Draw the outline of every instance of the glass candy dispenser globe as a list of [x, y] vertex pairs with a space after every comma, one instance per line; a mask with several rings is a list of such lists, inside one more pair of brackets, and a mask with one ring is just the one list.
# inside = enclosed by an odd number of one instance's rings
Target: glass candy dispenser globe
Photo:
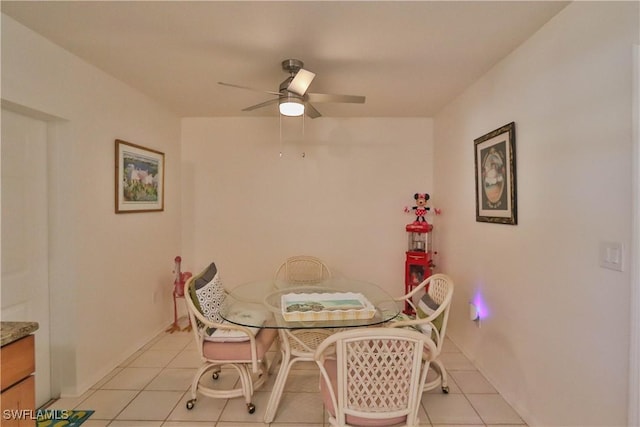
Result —
[[425, 225], [424, 227], [424, 231], [408, 231], [408, 252], [429, 252], [431, 249], [431, 234], [428, 232], [430, 227]]

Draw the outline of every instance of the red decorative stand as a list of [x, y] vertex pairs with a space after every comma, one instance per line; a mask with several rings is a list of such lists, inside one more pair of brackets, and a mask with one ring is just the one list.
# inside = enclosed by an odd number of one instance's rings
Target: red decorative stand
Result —
[[[184, 287], [186, 282], [192, 275], [192, 273], [188, 272], [181, 273], [181, 256], [176, 256], [174, 260], [175, 262], [174, 275], [175, 273], [174, 282], [173, 298], [174, 306], [174, 323], [165, 331], [171, 333], [181, 330], [178, 323], [177, 304], [177, 298], [184, 298]], [[190, 331], [192, 326], [189, 320], [189, 324], [184, 330]]]
[[[435, 266], [433, 262], [432, 244], [431, 233], [434, 227], [425, 221], [411, 223], [406, 225], [406, 230], [409, 234], [408, 245], [408, 249], [406, 253], [405, 270], [405, 294], [412, 290], [432, 274], [432, 270]], [[415, 314], [409, 303], [405, 303], [404, 313], [411, 315]]]

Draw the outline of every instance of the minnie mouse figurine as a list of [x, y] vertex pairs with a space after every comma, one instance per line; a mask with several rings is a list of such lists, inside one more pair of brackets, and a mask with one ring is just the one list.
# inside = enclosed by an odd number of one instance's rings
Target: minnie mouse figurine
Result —
[[[430, 210], [430, 207], [427, 207], [427, 202], [430, 198], [430, 195], [427, 193], [415, 193], [414, 198], [416, 201], [416, 206], [412, 207], [411, 210], [415, 210], [416, 219], [414, 223], [422, 222], [427, 223], [425, 217], [426, 213]], [[410, 209], [408, 207], [405, 207], [405, 212], [410, 212]]]

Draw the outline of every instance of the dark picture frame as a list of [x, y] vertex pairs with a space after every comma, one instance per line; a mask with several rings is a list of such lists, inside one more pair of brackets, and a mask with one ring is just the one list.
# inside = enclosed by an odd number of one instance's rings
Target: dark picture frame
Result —
[[517, 221], [516, 157], [515, 134], [515, 122], [511, 122], [474, 140], [476, 197], [476, 221], [494, 223], [516, 225]]
[[148, 148], [121, 140], [115, 140], [115, 213], [151, 212], [164, 210], [164, 153]]

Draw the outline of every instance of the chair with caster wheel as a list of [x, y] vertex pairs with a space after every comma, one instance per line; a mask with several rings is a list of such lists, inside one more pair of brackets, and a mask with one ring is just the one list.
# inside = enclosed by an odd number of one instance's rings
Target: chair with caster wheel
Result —
[[431, 358], [435, 353], [435, 345], [429, 337], [415, 330], [378, 327], [372, 328], [352, 329], [334, 334], [319, 345], [313, 357], [320, 370], [320, 390], [324, 405], [329, 415], [328, 420], [331, 426], [381, 426], [401, 425], [407, 427], [419, 425], [418, 414], [423, 390]]
[[[191, 399], [186, 402], [187, 409], [193, 409], [199, 394], [209, 397], [225, 399], [244, 396], [249, 413], [254, 413], [256, 408], [251, 401], [254, 391], [264, 384], [269, 374], [266, 355], [277, 336], [277, 331], [273, 329], [250, 328], [229, 323], [220, 317], [220, 309], [224, 303], [226, 293], [221, 283], [215, 263], [211, 263], [205, 270], [189, 279], [185, 286], [185, 300], [197, 347], [203, 363], [194, 376], [191, 387]], [[215, 382], [222, 373], [226, 374], [229, 370], [222, 371], [222, 367], [230, 367], [236, 370], [240, 380], [237, 388], [229, 389], [214, 388], [207, 385], [208, 381], [200, 381], [203, 376], [210, 374]], [[265, 313], [250, 313], [247, 315], [262, 316], [266, 319], [269, 314], [265, 309]]]
[[408, 293], [400, 297], [394, 298], [395, 300], [411, 307], [416, 314], [415, 318], [411, 318], [405, 315], [390, 323], [390, 327], [405, 327], [414, 328], [429, 336], [435, 342], [436, 347], [431, 366], [437, 375], [434, 379], [428, 381], [424, 387], [424, 392], [441, 386], [443, 393], [448, 393], [447, 373], [440, 357], [444, 343], [449, 314], [454, 288], [454, 284], [451, 278], [444, 274], [435, 274], [429, 277]]

